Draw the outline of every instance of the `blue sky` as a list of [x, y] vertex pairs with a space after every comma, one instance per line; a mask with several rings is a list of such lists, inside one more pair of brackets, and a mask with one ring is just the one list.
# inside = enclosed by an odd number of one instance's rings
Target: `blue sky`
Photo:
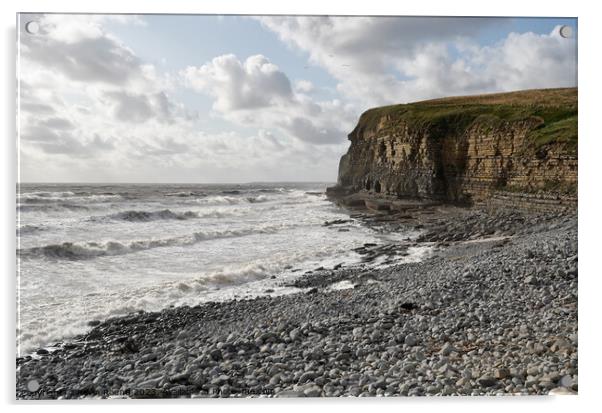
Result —
[[[322, 91], [325, 98], [332, 97], [337, 81], [319, 66], [308, 62], [309, 53], [289, 47], [277, 38], [275, 33], [267, 30], [256, 20], [246, 16], [182, 15], [145, 15], [140, 17], [148, 24], [144, 26], [114, 24], [107, 24], [108, 29], [117, 35], [143, 59], [176, 74], [184, 66], [203, 64], [216, 56], [231, 53], [243, 58], [257, 54], [269, 56], [270, 60], [277, 65], [292, 79], [309, 79]], [[474, 40], [483, 46], [492, 45], [505, 39], [510, 32], [525, 33], [548, 34], [557, 26], [568, 25], [577, 28], [577, 18], [526, 18], [493, 18], [497, 23], [480, 30]], [[210, 100], [199, 100], [195, 94], [187, 93], [184, 89], [181, 96], [189, 105], [203, 111], [209, 111], [211, 104]]]
[[[338, 160], [348, 146], [346, 137], [361, 113], [370, 107], [439, 97], [535, 88], [576, 86], [577, 55], [576, 40], [577, 19], [565, 18], [380, 18], [376, 17], [148, 15], [137, 16], [67, 15], [25, 15], [21, 25], [21, 78], [20, 148], [23, 181], [177, 182], [335, 181]], [[25, 21], [34, 18], [40, 21], [42, 33], [33, 37], [22, 30]], [[557, 27], [570, 25], [576, 34], [567, 40], [559, 35]]]

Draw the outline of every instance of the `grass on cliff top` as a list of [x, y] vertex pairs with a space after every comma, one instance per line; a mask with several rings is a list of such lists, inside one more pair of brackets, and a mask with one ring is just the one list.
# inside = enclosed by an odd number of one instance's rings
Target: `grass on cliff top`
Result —
[[462, 133], [476, 121], [485, 127], [489, 126], [494, 127], [504, 122], [512, 122], [528, 120], [536, 120], [537, 126], [529, 132], [528, 138], [536, 148], [553, 143], [564, 143], [568, 152], [575, 152], [577, 147], [577, 88], [566, 89], [545, 89], [496, 94], [444, 98], [413, 103], [387, 106], [371, 109], [363, 113], [356, 129], [376, 129], [381, 119], [386, 116], [392, 126], [399, 122], [404, 122], [415, 127], [429, 129], [437, 134], [453, 133], [458, 134]]

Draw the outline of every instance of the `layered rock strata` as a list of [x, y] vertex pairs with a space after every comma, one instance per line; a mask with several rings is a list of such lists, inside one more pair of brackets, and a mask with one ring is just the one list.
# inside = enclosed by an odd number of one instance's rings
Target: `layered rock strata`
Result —
[[348, 136], [351, 143], [348, 152], [341, 158], [337, 186], [328, 191], [332, 194], [367, 194], [389, 200], [397, 198], [430, 200], [466, 204], [506, 205], [546, 210], [562, 207], [575, 208], [577, 200], [577, 88], [521, 91], [510, 93], [450, 98], [370, 109], [361, 116], [356, 127]]

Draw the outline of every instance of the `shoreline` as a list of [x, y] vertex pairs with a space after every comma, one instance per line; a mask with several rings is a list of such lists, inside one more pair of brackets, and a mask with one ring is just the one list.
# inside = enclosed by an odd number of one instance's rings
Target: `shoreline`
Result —
[[[394, 395], [521, 394], [573, 393], [577, 391], [577, 214], [555, 214], [489, 213], [474, 209], [432, 207], [425, 213], [376, 214], [369, 216], [383, 226], [383, 231], [393, 231], [396, 225], [422, 230], [419, 236], [408, 244], [433, 245], [434, 253], [422, 261], [381, 268], [337, 268], [312, 271], [295, 280], [291, 286], [308, 288], [307, 292], [208, 303], [108, 319], [53, 351], [17, 359], [17, 398], [148, 397], [242, 397], [265, 396], [292, 397]], [[374, 259], [388, 252], [382, 245], [364, 245], [361, 256]], [[40, 386], [32, 392], [32, 381]], [[341, 282], [345, 288], [332, 288]]]

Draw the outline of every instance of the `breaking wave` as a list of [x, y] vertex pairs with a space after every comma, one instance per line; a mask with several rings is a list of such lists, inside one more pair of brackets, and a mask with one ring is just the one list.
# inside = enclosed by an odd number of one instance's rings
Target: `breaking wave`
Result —
[[53, 196], [52, 193], [43, 193], [49, 195], [42, 195], [22, 194], [18, 199], [19, 204], [49, 204], [70, 202], [71, 203], [94, 203], [111, 201], [123, 198], [119, 195], [115, 194], [106, 194], [84, 195], [76, 195], [71, 192], [67, 192], [62, 194], [74, 194], [68, 196]]
[[197, 218], [199, 217], [197, 213], [192, 211], [180, 212], [174, 212], [168, 209], [155, 211], [131, 210], [125, 211], [109, 216], [113, 219], [131, 222], [147, 222], [157, 220], [184, 220]]
[[22, 235], [24, 235], [36, 233], [44, 230], [45, 228], [46, 227], [36, 225], [26, 224], [16, 229], [17, 236]]
[[58, 198], [71, 197], [77, 195], [73, 192], [69, 191], [49, 192], [51, 191], [36, 191], [34, 192], [30, 192], [22, 193], [21, 196], [26, 197], [52, 198]]
[[258, 195], [260, 196], [252, 197], [248, 197], [247, 200], [250, 203], [257, 203], [266, 202], [270, 200], [267, 196], [263, 195]]
[[142, 240], [125, 242], [115, 241], [93, 242], [66, 242], [59, 244], [52, 244], [41, 247], [35, 247], [17, 250], [17, 256], [24, 258], [47, 258], [69, 260], [83, 260], [106, 256], [125, 255], [155, 248], [175, 246], [189, 246], [201, 242], [214, 239], [239, 237], [257, 234], [263, 234], [276, 233], [293, 225], [279, 225], [260, 228], [250, 228], [237, 230], [205, 231], [194, 232], [190, 235], [160, 239]]
[[197, 199], [196, 202], [200, 204], [207, 205], [229, 205], [238, 204], [245, 201], [244, 199], [230, 196], [213, 196], [205, 198]]
[[181, 192], [177, 192], [167, 193], [166, 196], [173, 197], [201, 197], [206, 195], [206, 194], [202, 192], [188, 191], [179, 191]]
[[58, 204], [44, 204], [22, 205], [17, 205], [17, 210], [21, 212], [34, 212], [43, 211], [41, 212], [57, 211], [72, 210], [70, 211], [84, 210], [88, 210], [89, 208], [85, 206], [67, 203], [60, 203]]
[[256, 196], [239, 197], [229, 196], [220, 196], [222, 195], [208, 197], [206, 198], [197, 199], [196, 202], [203, 205], [232, 205], [244, 203], [256, 203], [267, 202], [273, 199], [265, 195], [261, 194]]

